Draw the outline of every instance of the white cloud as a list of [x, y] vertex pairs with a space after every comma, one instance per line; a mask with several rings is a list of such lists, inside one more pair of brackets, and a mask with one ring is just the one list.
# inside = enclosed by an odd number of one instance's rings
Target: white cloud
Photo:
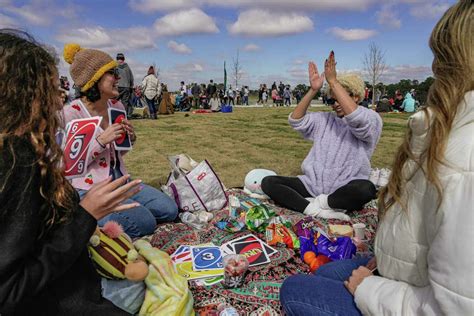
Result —
[[154, 27], [156, 34], [164, 36], [171, 35], [177, 35], [201, 33], [218, 33], [219, 31], [214, 21], [214, 19], [199, 9], [191, 9], [189, 10], [177, 11], [164, 16], [162, 18], [155, 20]]
[[432, 70], [430, 66], [403, 65], [399, 65], [395, 66], [388, 66], [385, 73], [381, 76], [381, 80], [385, 83], [390, 83], [399, 82], [401, 79], [422, 80], [426, 79], [429, 76], [433, 76]]
[[343, 10], [346, 11], [364, 11], [378, 0], [320, 0], [316, 1], [312, 0], [261, 0], [257, 1], [253, 0], [234, 0], [230, 1], [214, 0], [130, 0], [129, 5], [133, 10], [146, 13], [160, 11], [165, 11], [190, 8], [191, 7], [201, 7], [205, 6], [212, 7], [224, 7], [237, 8], [254, 9], [258, 8], [263, 9], [271, 7], [274, 10], [311, 11]]
[[233, 34], [252, 36], [274, 36], [294, 34], [313, 30], [313, 23], [309, 17], [295, 13], [283, 13], [271, 12], [267, 10], [253, 9], [240, 13], [237, 21], [228, 27], [229, 32]]
[[16, 20], [9, 16], [0, 13], [0, 28], [18, 28], [19, 26], [19, 25]]
[[410, 9], [410, 14], [415, 17], [420, 18], [430, 18], [432, 19], [440, 17], [441, 15], [445, 13], [450, 6], [450, 4], [446, 3], [426, 3], [419, 5], [415, 6]]
[[309, 80], [308, 74], [308, 70], [300, 67], [292, 67], [286, 71], [288, 72], [288, 73], [292, 78], [302, 80]]
[[192, 52], [192, 51], [188, 46], [183, 43], [180, 44], [175, 41], [169, 41], [167, 46], [173, 51], [176, 53], [181, 54], [191, 54]]
[[260, 46], [256, 45], [257, 44], [249, 43], [251, 44], [247, 44], [243, 49], [243, 51], [249, 52], [253, 52], [261, 50]]
[[153, 36], [147, 28], [141, 27], [134, 27], [126, 29], [106, 29], [100, 26], [90, 26], [92, 27], [77, 28], [73, 28], [65, 30], [58, 34], [56, 38], [59, 42], [66, 43], [77, 43], [83, 47], [90, 48], [95, 48], [102, 49], [111, 53], [114, 54], [120, 51], [125, 51], [156, 48]]
[[339, 27], [334, 27], [330, 29], [329, 28], [328, 32], [340, 39], [346, 41], [351, 41], [364, 40], [374, 36], [378, 33], [374, 30], [364, 29], [343, 29]]
[[35, 0], [21, 6], [16, 6], [10, 1], [2, 1], [1, 7], [4, 11], [14, 15], [29, 24], [36, 26], [49, 26], [57, 17], [70, 18], [74, 17], [80, 9], [79, 7], [70, 3], [67, 4], [63, 3], [58, 4], [53, 0]]
[[394, 7], [393, 5], [385, 5], [383, 6], [382, 6], [381, 10], [376, 12], [376, 15], [378, 24], [388, 26], [386, 27], [397, 29], [401, 27], [401, 21], [398, 17], [398, 13]]

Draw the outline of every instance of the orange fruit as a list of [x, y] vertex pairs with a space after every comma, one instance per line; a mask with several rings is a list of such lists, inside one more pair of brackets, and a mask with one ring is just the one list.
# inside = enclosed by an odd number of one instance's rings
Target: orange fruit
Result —
[[304, 258], [304, 262], [309, 265], [316, 257], [316, 254], [312, 251], [307, 251], [306, 253], [305, 251]]
[[313, 273], [322, 265], [316, 257], [312, 262], [311, 260], [310, 267], [310, 271]]

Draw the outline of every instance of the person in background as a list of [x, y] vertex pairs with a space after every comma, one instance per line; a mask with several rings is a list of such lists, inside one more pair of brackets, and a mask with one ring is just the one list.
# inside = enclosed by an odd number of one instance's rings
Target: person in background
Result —
[[382, 96], [380, 100], [377, 104], [376, 108], [376, 112], [391, 112], [392, 110], [390, 102], [388, 98], [389, 97], [385, 95], [383, 96]]
[[68, 95], [66, 90], [61, 87], [59, 87], [60, 99], [60, 101], [63, 106], [68, 104], [69, 102], [69, 100]]
[[249, 90], [248, 86], [244, 86], [243, 93], [243, 105], [247, 105], [248, 107], [249, 103]]
[[184, 81], [181, 81], [180, 84], [180, 95], [183, 96], [185, 94], [187, 94], [187, 88]]
[[402, 94], [397, 90], [395, 94], [395, 98], [393, 106], [393, 110], [400, 112], [402, 112], [403, 111], [402, 106], [404, 99]]
[[214, 112], [219, 112], [221, 107], [219, 99], [216, 92], [212, 96], [212, 97], [209, 102], [211, 111]]
[[118, 64], [118, 73], [119, 79], [118, 83], [119, 95], [116, 99], [120, 100], [125, 107], [127, 113], [127, 117], [130, 118], [133, 113], [133, 107], [131, 103], [131, 95], [133, 92], [134, 83], [134, 79], [133, 74], [129, 66], [125, 61], [125, 57], [123, 53], [118, 53], [116, 57]]
[[139, 192], [140, 180], [129, 181], [129, 176], [124, 176], [113, 181], [109, 177], [95, 186], [80, 201], [77, 193], [64, 176], [63, 152], [55, 137], [57, 130], [65, 128], [59, 116], [63, 104], [59, 103], [57, 59], [25, 32], [1, 29], [0, 35], [0, 112], [2, 117], [0, 128], [0, 248], [4, 254], [0, 259], [0, 315], [129, 315], [101, 296], [101, 280], [88, 255], [87, 245], [97, 226], [97, 221], [116, 211], [123, 211], [134, 207], [136, 203], [128, 204], [127, 199]]
[[232, 103], [232, 105], [236, 104], [234, 102], [235, 93], [234, 90], [233, 90], [231, 85], [229, 85], [229, 89], [227, 91], [228, 102], [226, 103], [228, 104]]
[[217, 87], [215, 83], [214, 84], [213, 80], [212, 78], [207, 86], [206, 90], [206, 94], [209, 99], [212, 98], [213, 95], [217, 93]]
[[374, 246], [375, 256], [372, 260], [354, 259], [331, 262], [319, 268], [314, 275], [296, 275], [285, 280], [280, 291], [280, 300], [287, 315], [474, 315], [474, 248], [469, 244], [474, 238], [474, 158], [474, 66], [472, 36], [474, 30], [472, 1], [460, 0], [447, 11], [433, 29], [429, 42], [434, 57], [432, 68], [435, 79], [429, 91], [425, 108], [410, 117], [407, 134], [395, 157], [389, 182], [379, 193], [379, 220]]
[[402, 111], [406, 112], [411, 113], [415, 111], [415, 101], [412, 96], [411, 93], [407, 92], [405, 96], [404, 100], [400, 108], [401, 108]]
[[141, 88], [145, 97], [148, 107], [150, 113], [150, 118], [157, 119], [157, 114], [156, 103], [155, 103], [158, 97], [161, 93], [161, 86], [158, 79], [155, 74], [155, 70], [153, 66], [150, 66], [148, 70], [147, 74], [142, 81]]
[[301, 133], [304, 138], [312, 141], [313, 145], [302, 165], [303, 175], [296, 177], [269, 176], [262, 179], [262, 191], [279, 205], [311, 216], [349, 220], [349, 216], [345, 214], [340, 210], [357, 211], [362, 209], [365, 204], [376, 197], [376, 189], [373, 183], [368, 180], [371, 171], [370, 160], [382, 132], [382, 121], [378, 113], [357, 105], [364, 93], [364, 81], [358, 76], [354, 75], [336, 76], [334, 53], [332, 51], [325, 65], [325, 74], [329, 87], [330, 102], [335, 113], [327, 112], [314, 112], [306, 113], [311, 101], [323, 85], [324, 75], [320, 76], [314, 63], [309, 64], [309, 70], [310, 88], [306, 95], [289, 116], [289, 123], [297, 131]]
[[267, 89], [263, 89], [262, 94], [262, 103], [265, 108], [267, 105], [268, 96]]
[[284, 103], [285, 106], [290, 106], [291, 104], [291, 94], [290, 87], [288, 86], [286, 86], [283, 93]]
[[[118, 79], [117, 63], [106, 53], [100, 50], [83, 48], [76, 44], [67, 44], [64, 48], [64, 58], [70, 65], [70, 74], [76, 85], [80, 87], [81, 97], [64, 108], [63, 112], [66, 124], [75, 119], [88, 118], [94, 116], [99, 116], [103, 118], [99, 127], [96, 138], [92, 140], [88, 165], [85, 166], [87, 170], [84, 176], [72, 179], [72, 184], [83, 198], [92, 189], [94, 184], [105, 180], [110, 177], [116, 179], [128, 174], [125, 164], [124, 157], [127, 151], [118, 150], [115, 142], [128, 134], [133, 144], [137, 138], [133, 125], [127, 120], [109, 123], [109, 109], [124, 110], [124, 106], [114, 98], [118, 97], [117, 83]], [[129, 203], [136, 203], [135, 207], [124, 212], [119, 212], [108, 215], [98, 222], [101, 227], [109, 220], [117, 221], [129, 236], [133, 238], [152, 234], [156, 227], [157, 223], [173, 221], [177, 217], [178, 209], [176, 203], [168, 195], [153, 187], [142, 183], [140, 192], [130, 198]]]

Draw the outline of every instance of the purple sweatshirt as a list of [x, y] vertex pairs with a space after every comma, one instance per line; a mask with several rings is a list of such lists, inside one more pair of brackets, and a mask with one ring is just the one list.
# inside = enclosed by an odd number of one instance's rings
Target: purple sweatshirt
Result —
[[360, 106], [352, 113], [342, 118], [338, 118], [334, 112], [309, 112], [303, 117], [299, 119], [292, 119], [289, 115], [289, 123], [295, 130], [300, 132], [304, 138], [313, 141], [313, 146], [302, 164], [303, 175], [298, 176], [310, 194], [315, 197], [321, 194], [330, 194], [342, 186], [355, 179], [368, 179], [370, 172], [370, 159], [381, 134], [383, 122], [378, 113]]

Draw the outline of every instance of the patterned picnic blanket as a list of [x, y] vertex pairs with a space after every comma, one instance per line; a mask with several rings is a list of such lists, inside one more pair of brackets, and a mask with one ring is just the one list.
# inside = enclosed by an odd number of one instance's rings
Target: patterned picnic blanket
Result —
[[[236, 289], [225, 289], [220, 283], [212, 286], [197, 286], [194, 282], [190, 282], [190, 286], [194, 299], [194, 307], [197, 315], [205, 315], [217, 305], [224, 302], [229, 304], [238, 310], [241, 315], [279, 315], [281, 311], [279, 300], [279, 290], [285, 278], [298, 273], [309, 273], [308, 267], [300, 258], [299, 254], [292, 249], [284, 247], [275, 247], [280, 251], [271, 257], [271, 264], [250, 267], [243, 287]], [[179, 245], [194, 245], [211, 242], [216, 245], [220, 245], [226, 242], [249, 233], [249, 230], [233, 234], [216, 228], [213, 224], [229, 214], [229, 209], [227, 207], [214, 213], [214, 218], [204, 230], [195, 230], [182, 223], [168, 223], [159, 225], [151, 240], [151, 244], [170, 254], [174, 252]], [[369, 241], [369, 248], [372, 245], [377, 225], [377, 211], [373, 203], [369, 203], [364, 210], [351, 215], [351, 223], [338, 220], [326, 220], [318, 219], [318, 224], [325, 226], [329, 224], [343, 224], [364, 223], [366, 227], [366, 237]], [[274, 210], [277, 215], [284, 215], [295, 224], [304, 217], [304, 215], [275, 205], [270, 202], [264, 202]], [[236, 196], [245, 195], [242, 190], [232, 189], [228, 192]], [[263, 234], [255, 234], [265, 241]]]

